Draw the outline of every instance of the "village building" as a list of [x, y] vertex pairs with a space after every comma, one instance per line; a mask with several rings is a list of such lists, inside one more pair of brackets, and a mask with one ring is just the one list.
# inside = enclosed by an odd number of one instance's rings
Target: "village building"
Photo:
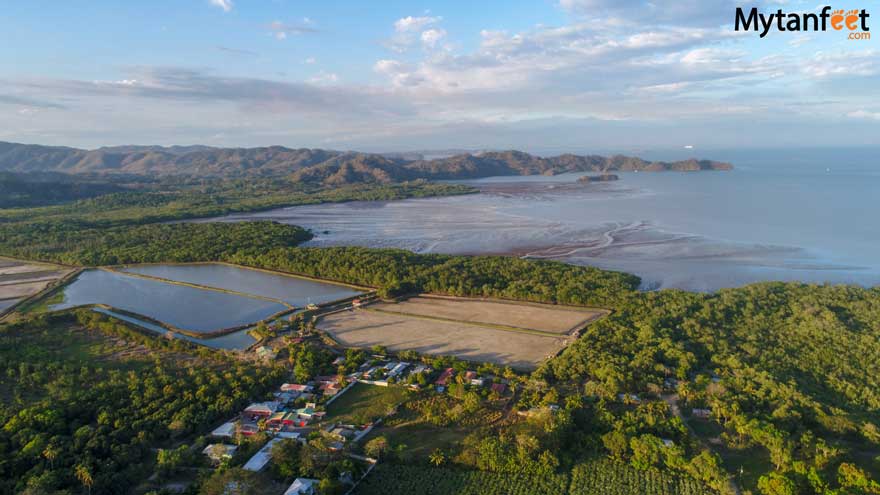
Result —
[[498, 395], [503, 395], [506, 391], [506, 385], [502, 383], [493, 383], [491, 386], [491, 390], [494, 392], [500, 394]]
[[341, 385], [338, 383], [321, 383], [320, 389], [324, 396], [333, 396], [337, 394], [341, 389]]
[[703, 419], [708, 419], [711, 415], [711, 409], [705, 408], [693, 408], [692, 411], [692, 416]]
[[234, 422], [227, 422], [212, 431], [211, 435], [217, 437], [233, 437], [236, 431], [236, 426]]
[[405, 362], [401, 362], [392, 367], [388, 374], [391, 377], [396, 377], [406, 370], [406, 368], [410, 366], [410, 363]]
[[244, 414], [247, 415], [261, 417], [269, 417], [280, 409], [281, 405], [280, 402], [274, 401], [268, 402], [254, 403], [250, 405], [244, 410]]
[[313, 387], [309, 385], [297, 384], [289, 383], [285, 383], [281, 385], [280, 390], [283, 392], [291, 392], [302, 393], [311, 392], [313, 389]]
[[454, 374], [453, 368], [448, 368], [444, 370], [435, 382], [434, 381], [435, 385], [446, 387], [450, 380]]
[[276, 443], [281, 440], [277, 438], [273, 438], [266, 443], [258, 452], [247, 461], [243, 467], [244, 470], [255, 472], [262, 471], [271, 459], [271, 450]]
[[242, 421], [239, 426], [237, 430], [238, 433], [245, 436], [250, 436], [260, 432], [259, 425], [255, 422]]
[[264, 346], [259, 346], [255, 351], [258, 357], [264, 360], [270, 361], [275, 359], [277, 355], [276, 351], [270, 347]]
[[319, 481], [315, 479], [303, 478], [297, 478], [284, 493], [283, 495], [315, 495], [317, 492]]

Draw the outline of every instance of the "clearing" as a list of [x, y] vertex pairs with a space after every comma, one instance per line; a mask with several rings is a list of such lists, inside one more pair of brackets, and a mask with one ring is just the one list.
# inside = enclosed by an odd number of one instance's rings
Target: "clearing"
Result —
[[473, 362], [490, 362], [525, 370], [535, 369], [541, 361], [554, 355], [576, 337], [568, 334], [576, 334], [583, 326], [608, 313], [603, 310], [525, 303], [430, 296], [420, 296], [402, 302], [374, 304], [357, 310], [339, 312], [324, 316], [316, 326], [329, 334], [343, 346], [367, 348], [380, 344], [393, 351], [411, 350], [430, 355], [449, 355]]
[[454, 321], [477, 323], [492, 326], [534, 330], [557, 334], [566, 334], [582, 328], [591, 322], [607, 314], [605, 310], [585, 308], [579, 308], [533, 303], [431, 296], [418, 296], [396, 303], [383, 303], [370, 306], [370, 309]]
[[334, 422], [359, 425], [368, 423], [385, 416], [413, 394], [410, 390], [396, 386], [385, 387], [361, 383], [357, 383], [341, 396], [332, 402], [327, 408], [328, 419]]

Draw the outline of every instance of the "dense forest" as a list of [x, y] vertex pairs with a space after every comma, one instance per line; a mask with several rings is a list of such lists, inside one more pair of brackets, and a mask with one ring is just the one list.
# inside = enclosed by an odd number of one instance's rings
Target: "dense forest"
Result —
[[109, 194], [65, 204], [38, 208], [0, 210], [0, 254], [30, 259], [82, 265], [90, 265], [161, 261], [208, 260], [240, 251], [258, 253], [268, 248], [296, 245], [311, 237], [304, 229], [263, 222], [228, 224], [163, 224], [173, 221], [259, 210], [282, 206], [347, 201], [373, 201], [469, 193], [474, 191], [466, 186], [417, 182], [380, 186], [357, 186], [327, 190], [315, 190], [294, 187], [288, 181], [266, 181], [261, 182], [211, 181], [201, 185], [182, 184], [163, 191], [155, 190]]
[[19, 174], [7, 172], [0, 172], [0, 208], [29, 207], [41, 206], [94, 197], [120, 191], [122, 188], [110, 182], [104, 181], [78, 179], [68, 175], [57, 173], [35, 174]]

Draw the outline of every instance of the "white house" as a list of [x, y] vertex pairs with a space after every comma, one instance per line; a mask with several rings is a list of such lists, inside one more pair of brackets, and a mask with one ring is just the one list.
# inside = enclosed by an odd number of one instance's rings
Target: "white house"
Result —
[[268, 441], [253, 457], [251, 457], [243, 467], [244, 470], [255, 472], [261, 471], [268, 463], [271, 459], [271, 450], [274, 445], [282, 439], [274, 438]]
[[283, 495], [316, 495], [319, 481], [315, 479], [303, 478], [297, 478], [284, 493]]

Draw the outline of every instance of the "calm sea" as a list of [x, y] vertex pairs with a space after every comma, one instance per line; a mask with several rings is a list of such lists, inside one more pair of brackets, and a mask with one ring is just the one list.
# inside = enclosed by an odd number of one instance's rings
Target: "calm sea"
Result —
[[[552, 177], [499, 177], [466, 182], [482, 190], [478, 195], [378, 203], [354, 203], [297, 207], [223, 219], [269, 218], [310, 228], [317, 234], [311, 246], [350, 245], [404, 248], [419, 252], [462, 254], [507, 254], [550, 259], [630, 272], [642, 276], [644, 289], [668, 287], [707, 291], [765, 280], [790, 280], [821, 283], [852, 283], [870, 286], [880, 284], [880, 205], [880, 148], [849, 149], [687, 152], [734, 163], [736, 169], [729, 172], [674, 173], [621, 173], [619, 182], [583, 185], [576, 181], [582, 174], [569, 174]], [[650, 158], [674, 159], [687, 157], [681, 153], [655, 153]]]

